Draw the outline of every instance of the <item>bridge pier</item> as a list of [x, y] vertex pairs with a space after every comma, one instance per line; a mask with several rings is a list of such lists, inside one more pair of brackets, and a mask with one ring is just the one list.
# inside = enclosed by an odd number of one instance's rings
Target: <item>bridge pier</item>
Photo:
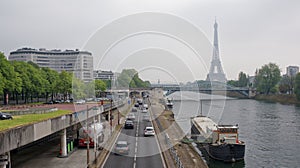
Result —
[[0, 168], [11, 168], [11, 167], [10, 152], [6, 152], [5, 154], [0, 155]]
[[67, 132], [66, 134], [66, 129], [63, 129], [61, 132], [61, 142], [60, 149], [61, 147], [60, 151], [61, 149], [60, 157], [66, 157], [67, 155], [67, 141], [66, 136]]

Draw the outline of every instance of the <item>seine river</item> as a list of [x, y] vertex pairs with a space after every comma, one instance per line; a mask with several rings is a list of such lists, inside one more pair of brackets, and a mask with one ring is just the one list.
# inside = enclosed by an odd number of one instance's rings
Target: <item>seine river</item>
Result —
[[209, 95], [186, 92], [183, 94], [175, 93], [170, 95], [174, 100], [173, 112], [175, 113], [176, 120], [183, 130], [188, 134], [190, 130], [190, 117], [197, 115], [201, 113], [201, 103], [203, 115], [207, 115], [213, 119], [216, 123], [223, 124], [239, 124], [239, 139], [246, 142], [246, 147], [245, 160], [234, 164], [230, 164], [216, 161], [205, 157], [210, 167], [247, 167], [251, 168], [258, 167], [300, 167], [300, 107], [292, 105], [284, 105], [277, 103], [271, 103], [245, 99], [231, 99], [224, 101], [221, 96], [216, 98], [213, 102], [207, 101], [203, 101], [200, 103], [199, 99], [207, 99], [211, 98]]

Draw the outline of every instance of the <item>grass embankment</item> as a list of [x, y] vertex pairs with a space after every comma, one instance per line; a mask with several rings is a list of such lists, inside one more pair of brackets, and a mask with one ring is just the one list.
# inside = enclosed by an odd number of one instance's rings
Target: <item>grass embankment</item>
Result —
[[284, 104], [295, 104], [300, 105], [300, 101], [298, 101], [295, 95], [278, 95], [280, 94], [272, 95], [267, 95], [259, 94], [254, 97], [255, 100], [261, 100], [271, 102], [276, 102]]
[[44, 120], [61, 116], [67, 114], [71, 113], [71, 111], [67, 110], [60, 110], [53, 112], [49, 113], [39, 114], [31, 114], [25, 115], [13, 116], [14, 119], [12, 120], [0, 120], [0, 132], [7, 129], [16, 127], [25, 125], [30, 124], [36, 123]]

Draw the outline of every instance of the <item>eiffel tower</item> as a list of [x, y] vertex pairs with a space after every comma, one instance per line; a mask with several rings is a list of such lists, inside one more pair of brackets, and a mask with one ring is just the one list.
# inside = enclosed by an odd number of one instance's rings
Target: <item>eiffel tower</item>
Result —
[[224, 83], [226, 83], [227, 80], [225, 74], [224, 74], [220, 59], [219, 54], [218, 37], [218, 30], [217, 32], [218, 25], [215, 19], [214, 28], [214, 43], [213, 54], [211, 63], [210, 70], [207, 76], [206, 81], [216, 81]]

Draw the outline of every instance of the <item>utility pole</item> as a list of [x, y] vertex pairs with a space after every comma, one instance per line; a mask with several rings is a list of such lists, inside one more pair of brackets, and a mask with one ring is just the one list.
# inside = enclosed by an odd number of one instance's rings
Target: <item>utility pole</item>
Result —
[[201, 110], [200, 112], [202, 113], [200, 115], [202, 116], [203, 112], [202, 114], [203, 107], [202, 109], [203, 104], [203, 100], [201, 99], [200, 98]]
[[111, 125], [110, 129], [110, 133], [112, 134], [112, 117], [111, 119], [112, 111], [112, 104], [113, 100], [111, 98], [110, 103], [111, 106], [109, 111], [110, 113], [109, 112], [109, 117], [110, 127]]
[[97, 153], [97, 148], [98, 140], [96, 132], [96, 126], [95, 117], [93, 121], [94, 129], [93, 127], [94, 135], [94, 154], [95, 158], [94, 156], [95, 160], [95, 164], [97, 165], [97, 156], [96, 158], [97, 154], [96, 151]]
[[120, 120], [119, 122], [120, 118], [120, 112], [117, 108], [118, 114], [118, 125], [120, 124]]
[[89, 144], [90, 140], [89, 136], [88, 121], [89, 116], [88, 105], [87, 106], [87, 113], [86, 124], [86, 128], [87, 142], [87, 167], [89, 167]]

